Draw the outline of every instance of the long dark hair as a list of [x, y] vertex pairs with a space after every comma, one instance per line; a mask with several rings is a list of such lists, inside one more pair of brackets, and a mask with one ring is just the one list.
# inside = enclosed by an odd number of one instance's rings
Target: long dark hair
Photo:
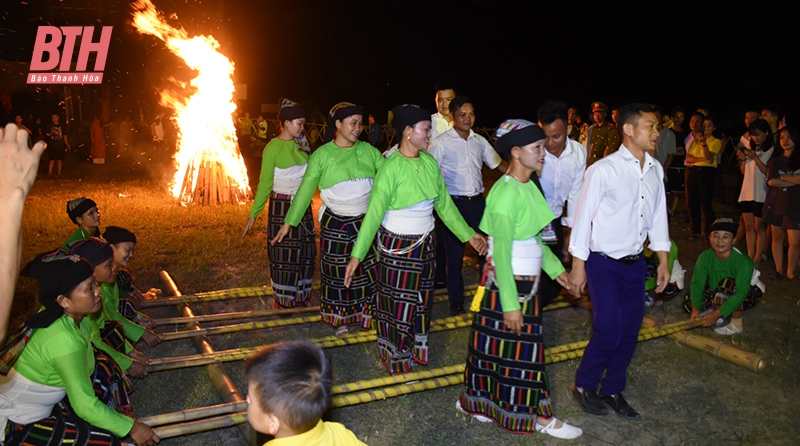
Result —
[[[795, 147], [789, 157], [787, 165], [789, 170], [793, 172], [800, 169], [800, 149], [799, 151], [797, 145], [800, 141], [800, 132], [796, 127], [792, 126], [786, 126], [778, 131], [778, 136], [780, 141], [780, 136], [783, 132], [787, 132], [789, 136], [795, 144]], [[783, 150], [779, 142], [777, 147], [780, 147], [783, 152]]]
[[[751, 147], [751, 150], [756, 150], [759, 148], [765, 152], [774, 146], [774, 138], [768, 122], [763, 119], [758, 119], [753, 121], [748, 128], [748, 132], [751, 134], [757, 130], [766, 134], [766, 138], [762, 144], [758, 147]], [[783, 150], [778, 146], [776, 151], [774, 151], [772, 156], [781, 155]]]

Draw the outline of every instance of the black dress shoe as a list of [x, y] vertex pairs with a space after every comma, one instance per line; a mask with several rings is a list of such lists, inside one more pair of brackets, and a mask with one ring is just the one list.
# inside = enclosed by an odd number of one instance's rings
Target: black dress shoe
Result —
[[451, 304], [450, 307], [450, 311], [452, 316], [457, 316], [465, 313], [465, 308], [464, 310], [463, 304]]
[[588, 390], [579, 388], [573, 383], [572, 394], [575, 400], [585, 412], [595, 415], [607, 415], [609, 412], [606, 406], [600, 398], [595, 390]]
[[640, 414], [633, 409], [626, 401], [621, 393], [613, 395], [599, 395], [599, 398], [618, 415], [623, 418], [633, 420], [640, 420], [641, 418]]

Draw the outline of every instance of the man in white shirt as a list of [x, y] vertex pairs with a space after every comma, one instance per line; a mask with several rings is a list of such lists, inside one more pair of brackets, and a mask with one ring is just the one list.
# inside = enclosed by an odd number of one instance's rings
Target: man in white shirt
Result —
[[633, 103], [622, 108], [620, 115], [623, 144], [618, 151], [596, 162], [587, 170], [576, 213], [569, 248], [573, 258], [573, 267], [570, 276], [570, 291], [578, 296], [588, 285], [592, 303], [593, 330], [573, 384], [573, 396], [586, 413], [605, 416], [610, 409], [626, 419], [640, 419], [640, 415], [621, 396], [626, 383], [626, 371], [636, 346], [639, 329], [643, 318], [646, 266], [643, 253], [645, 239], [650, 238], [649, 248], [657, 253], [659, 260], [656, 293], [662, 292], [669, 282], [668, 253], [670, 246], [662, 169], [649, 153], [654, 150], [658, 136], [656, 116], [651, 105]]
[[[545, 198], [556, 217], [550, 225], [556, 238], [555, 242], [546, 240], [543, 233], [543, 241], [562, 262], [567, 262], [569, 254], [565, 250], [569, 237], [562, 227], [571, 228], [583, 181], [588, 152], [584, 146], [568, 137], [568, 129], [569, 109], [563, 101], [547, 101], [538, 110], [538, 125], [545, 131], [545, 162], [539, 178]], [[544, 273], [540, 278], [539, 301], [543, 308], [561, 291], [561, 286]], [[546, 228], [545, 233], [551, 232]]]
[[437, 112], [431, 116], [432, 125], [430, 139], [431, 143], [437, 137], [448, 130], [452, 127], [452, 120], [449, 109], [450, 102], [454, 99], [456, 95], [455, 90], [453, 85], [445, 82], [439, 82], [436, 87], [436, 98]]
[[[475, 231], [479, 231], [479, 226], [485, 207], [484, 190], [481, 169], [483, 163], [493, 169], [497, 168], [505, 173], [507, 166], [486, 139], [472, 131], [475, 120], [474, 107], [466, 96], [456, 96], [449, 104], [449, 114], [452, 118], [453, 127], [442, 134], [430, 144], [429, 152], [436, 160], [442, 172], [445, 184], [456, 206], [465, 220]], [[447, 285], [452, 315], [464, 313], [464, 288], [462, 267], [465, 245], [447, 228], [442, 229], [442, 240], [446, 252], [447, 274]], [[486, 258], [479, 256], [481, 270]]]

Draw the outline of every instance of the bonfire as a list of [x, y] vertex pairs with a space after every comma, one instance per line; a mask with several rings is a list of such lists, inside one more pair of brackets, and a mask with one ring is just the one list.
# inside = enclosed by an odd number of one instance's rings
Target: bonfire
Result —
[[175, 28], [167, 23], [163, 14], [148, 0], [139, 0], [134, 3], [133, 24], [139, 33], [152, 35], [164, 42], [169, 50], [184, 60], [187, 66], [196, 71], [196, 77], [187, 82], [169, 78], [174, 86], [161, 92], [160, 104], [174, 111], [174, 119], [178, 129], [177, 151], [174, 157], [177, 168], [169, 186], [172, 195], [182, 203], [212, 204], [225, 203], [245, 203], [251, 196], [245, 164], [237, 144], [232, 116], [235, 110], [233, 74], [235, 65], [219, 51], [220, 43], [211, 36], [199, 35], [191, 37], [183, 28]]

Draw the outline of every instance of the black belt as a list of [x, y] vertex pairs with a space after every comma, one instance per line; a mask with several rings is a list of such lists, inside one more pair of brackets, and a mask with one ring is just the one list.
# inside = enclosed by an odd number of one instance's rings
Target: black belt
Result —
[[478, 195], [470, 196], [464, 196], [452, 195], [450, 196], [454, 199], [458, 199], [468, 201], [473, 201], [483, 197], [483, 195], [481, 194], [476, 194]]
[[645, 257], [643, 252], [633, 255], [626, 256], [618, 259], [611, 257], [604, 253], [600, 252], [592, 252], [601, 256], [618, 262], [627, 265], [632, 265], [636, 263], [640, 258]]

